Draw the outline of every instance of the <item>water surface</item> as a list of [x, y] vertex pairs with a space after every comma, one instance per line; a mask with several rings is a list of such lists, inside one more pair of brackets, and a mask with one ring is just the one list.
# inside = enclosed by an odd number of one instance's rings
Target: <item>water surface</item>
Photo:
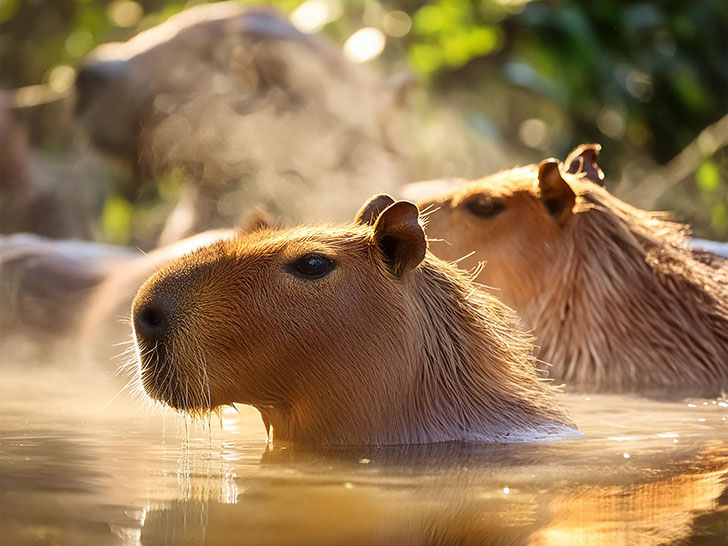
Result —
[[728, 537], [728, 406], [723, 399], [654, 400], [630, 396], [568, 394], [564, 400], [585, 437], [563, 441], [506, 445], [448, 444], [422, 446], [309, 449], [268, 445], [257, 411], [241, 406], [205, 423], [187, 423], [184, 418], [122, 395], [112, 400], [121, 384], [105, 375], [46, 368], [4, 370], [0, 393], [2, 420], [2, 472], [0, 486], [0, 542], [4, 545], [47, 544], [72, 545], [325, 545], [638, 544], [726, 544]]

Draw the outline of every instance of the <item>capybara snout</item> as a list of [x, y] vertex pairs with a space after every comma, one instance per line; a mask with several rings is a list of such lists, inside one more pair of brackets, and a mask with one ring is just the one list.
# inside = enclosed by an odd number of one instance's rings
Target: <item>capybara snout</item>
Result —
[[320, 443], [417, 443], [467, 439], [520, 440], [573, 431], [546, 384], [539, 379], [528, 338], [516, 328], [516, 319], [496, 298], [478, 292], [466, 274], [430, 255], [416, 205], [381, 195], [370, 200], [360, 211], [355, 223], [342, 226], [313, 226], [282, 230], [261, 230], [207, 246], [162, 268], [142, 286], [133, 304], [133, 318], [142, 382], [148, 394], [174, 408], [200, 413], [224, 404], [241, 403], [257, 406], [275, 439]]

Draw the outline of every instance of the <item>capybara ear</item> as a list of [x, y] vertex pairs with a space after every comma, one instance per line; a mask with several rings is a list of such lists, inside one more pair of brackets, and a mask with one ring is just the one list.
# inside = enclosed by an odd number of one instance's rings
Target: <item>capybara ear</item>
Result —
[[418, 221], [419, 211], [416, 205], [407, 201], [399, 201], [390, 205], [379, 215], [374, 226], [374, 242], [382, 254], [386, 263], [395, 276], [400, 277], [420, 264], [426, 255], [427, 244], [423, 228]]
[[549, 212], [559, 223], [563, 223], [567, 219], [571, 213], [575, 202], [575, 195], [572, 189], [566, 181], [562, 177], [558, 160], [554, 159], [546, 159], [539, 164], [538, 173], [538, 182], [541, 200]]
[[386, 194], [379, 194], [372, 197], [361, 207], [356, 216], [355, 222], [359, 224], [370, 225], [374, 225], [381, 213], [388, 207], [395, 202], [393, 198]]
[[601, 145], [594, 143], [592, 144], [583, 144], [574, 149], [568, 156], [565, 162], [567, 168], [567, 172], [573, 174], [581, 174], [594, 183], [600, 186], [604, 187], [604, 173], [598, 165], [596, 159], [601, 149]]

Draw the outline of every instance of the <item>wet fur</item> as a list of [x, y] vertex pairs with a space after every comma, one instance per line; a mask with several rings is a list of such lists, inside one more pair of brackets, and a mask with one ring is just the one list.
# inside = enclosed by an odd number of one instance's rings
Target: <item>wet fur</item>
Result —
[[[728, 388], [728, 262], [710, 253], [690, 249], [687, 226], [672, 221], [663, 213], [640, 210], [626, 204], [589, 180], [561, 172], [576, 196], [576, 204], [562, 226], [557, 223], [540, 200], [536, 167], [532, 166], [501, 173], [468, 184], [451, 193], [420, 203], [435, 210], [430, 216], [429, 235], [447, 239], [448, 245], [440, 244], [433, 251], [452, 258], [476, 251], [475, 258], [488, 261], [478, 280], [489, 285], [533, 327], [540, 350], [539, 357], [552, 364], [550, 375], [571, 385], [609, 390], [679, 389], [684, 392], [709, 389], [713, 392]], [[471, 196], [480, 192], [502, 199], [512, 216], [492, 220], [492, 229], [455, 210]]]
[[706, 260], [707, 253], [696, 253], [689, 248], [687, 226], [670, 221], [664, 214], [637, 209], [619, 200], [603, 189], [577, 183], [579, 197], [562, 256], [562, 275], [555, 279], [535, 312], [543, 358], [554, 364], [554, 372], [568, 382], [597, 385], [615, 389], [662, 387], [717, 386], [728, 387], [728, 262], [716, 257]]
[[[160, 291], [183, 299], [185, 308], [165, 354], [138, 341], [146, 391], [174, 408], [203, 413], [218, 405], [239, 402], [257, 406], [276, 440], [324, 444], [395, 444], [469, 440], [499, 441], [536, 439], [555, 434], [573, 434], [572, 425], [556, 403], [553, 390], [538, 377], [529, 338], [516, 328], [514, 315], [494, 297], [477, 291], [466, 274], [429, 254], [420, 266], [397, 279], [372, 243], [372, 227], [357, 224], [343, 227], [306, 227], [282, 231], [261, 231], [202, 249], [162, 269], [143, 286], [135, 302], [135, 308]], [[340, 264], [324, 281], [302, 281], [280, 271], [281, 262], [312, 249], [325, 250]]]

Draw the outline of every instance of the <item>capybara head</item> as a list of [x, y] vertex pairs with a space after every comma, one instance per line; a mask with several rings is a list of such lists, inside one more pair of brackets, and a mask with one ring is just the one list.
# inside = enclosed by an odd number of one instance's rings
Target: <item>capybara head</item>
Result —
[[664, 214], [636, 209], [613, 196], [603, 187], [603, 175], [596, 162], [599, 145], [583, 145], [574, 150], [563, 164], [553, 159], [462, 184], [457, 188], [419, 203], [429, 210], [428, 232], [432, 238], [432, 252], [445, 259], [460, 259], [464, 268], [485, 262], [476, 279], [517, 311], [536, 335], [541, 357], [552, 365], [551, 376], [581, 385], [625, 389], [724, 385], [728, 377], [728, 262], [688, 248], [687, 227], [668, 220]]
[[507, 440], [573, 432], [548, 387], [539, 379], [528, 338], [516, 328], [514, 316], [495, 298], [477, 292], [468, 277], [454, 267], [430, 255], [416, 205], [380, 195], [364, 205], [353, 224], [259, 231], [203, 248], [161, 269], [142, 286], [133, 304], [133, 320], [143, 385], [151, 396], [175, 408], [195, 412], [237, 402], [257, 406], [276, 439], [321, 443], [420, 443], [461, 439]]
[[[332, 210], [346, 211], [346, 218], [371, 191], [372, 179], [383, 189], [393, 189], [402, 178], [404, 166], [393, 131], [396, 127], [396, 90], [367, 68], [350, 62], [339, 49], [322, 37], [302, 33], [281, 14], [270, 8], [244, 6], [234, 1], [194, 6], [123, 43], [104, 44], [91, 53], [78, 74], [76, 85], [76, 111], [78, 120], [97, 147], [129, 163], [143, 179], [175, 168], [185, 172], [200, 191], [200, 196], [192, 195], [192, 227], [165, 238], [169, 242], [189, 233], [235, 223], [235, 216], [254, 202], [262, 202], [296, 222], [319, 218], [333, 221]], [[336, 191], [337, 208], [319, 198], [317, 191]], [[280, 195], [294, 196], [283, 202], [276, 199]]]
[[[238, 111], [260, 105], [255, 103], [256, 96], [270, 87], [280, 87], [280, 94], [295, 93], [297, 89], [284, 86], [287, 70], [281, 59], [276, 57], [287, 44], [295, 44], [304, 54], [307, 49], [317, 47], [315, 40], [298, 31], [281, 15], [271, 9], [246, 8], [231, 1], [216, 4], [196, 6], [181, 13], [123, 43], [114, 42], [101, 45], [90, 54], [79, 71], [76, 82], [75, 110], [95, 144], [108, 153], [136, 161], [142, 158], [141, 137], [143, 131], [169, 117], [178, 117], [184, 105], [201, 97], [215, 98], [222, 103], [231, 98], [239, 100]], [[199, 115], [210, 114], [202, 110]]]
[[[457, 261], [464, 268], [475, 267], [481, 260], [488, 263], [478, 274], [478, 282], [497, 289], [499, 297], [507, 304], [521, 312], [545, 290], [543, 283], [548, 283], [549, 270], [563, 246], [567, 235], [563, 228], [572, 214], [576, 196], [570, 185], [562, 180], [559, 164], [556, 160], [546, 160], [537, 167], [533, 165], [501, 172], [485, 178], [472, 181], [461, 181], [454, 189], [452, 182], [447, 181], [445, 194], [420, 200], [420, 207], [428, 211], [428, 233], [432, 236], [432, 251], [440, 258]], [[578, 169], [581, 161], [588, 157], [595, 157], [599, 149], [598, 145], [586, 145], [575, 150], [567, 161], [571, 169]], [[590, 178], [582, 180], [575, 177], [571, 182], [589, 186], [602, 181], [603, 175], [594, 162], [589, 173]]]

